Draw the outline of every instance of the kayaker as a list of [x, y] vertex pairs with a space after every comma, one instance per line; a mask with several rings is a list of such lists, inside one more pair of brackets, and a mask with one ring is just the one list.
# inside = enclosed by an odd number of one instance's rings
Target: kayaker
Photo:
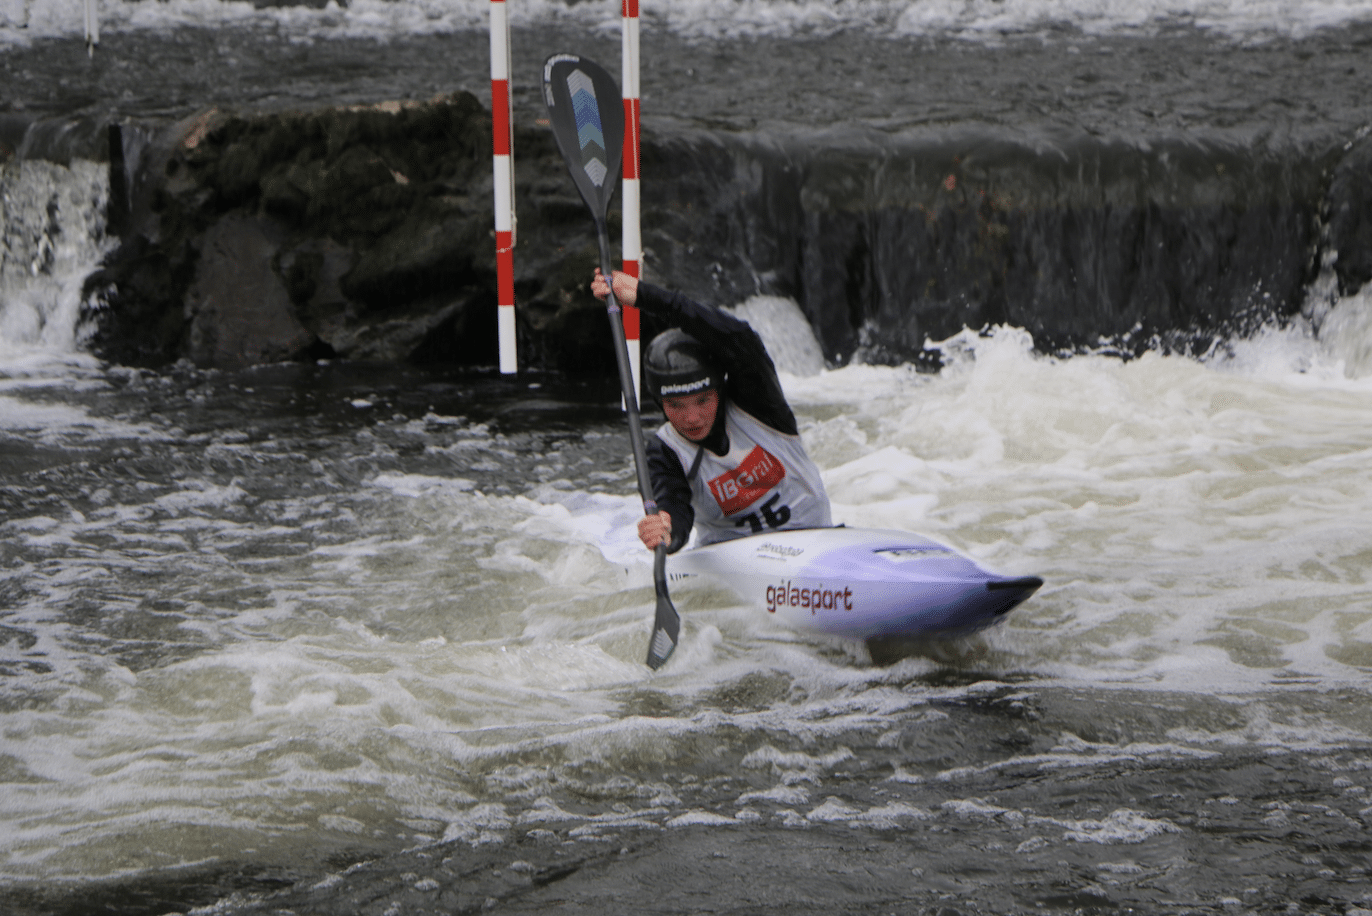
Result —
[[[613, 273], [614, 293], [621, 305], [635, 305], [672, 328], [655, 337], [645, 351], [642, 364], [645, 388], [662, 407], [668, 420], [647, 443], [647, 459], [659, 514], [645, 516], [638, 524], [638, 536], [650, 550], [665, 540], [671, 553], [686, 544], [694, 525], [699, 545], [780, 529], [824, 527], [832, 525], [829, 501], [819, 471], [804, 449], [794, 414], [784, 396], [775, 367], [760, 337], [745, 321], [619, 271]], [[604, 277], [596, 270], [591, 291], [602, 300], [610, 293]]]

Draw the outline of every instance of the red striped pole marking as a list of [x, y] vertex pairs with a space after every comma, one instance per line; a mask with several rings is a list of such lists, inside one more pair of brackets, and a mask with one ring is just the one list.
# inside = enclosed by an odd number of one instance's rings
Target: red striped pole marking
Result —
[[[639, 17], [639, 0], [622, 0], [622, 92], [625, 124], [623, 153], [622, 244], [623, 271], [635, 277], [640, 277], [642, 249], [640, 229], [640, 183], [639, 178], [640, 116]], [[635, 392], [641, 392], [640, 324], [639, 308], [626, 306], [623, 310], [623, 321]]]
[[505, 0], [491, 0], [490, 41], [491, 57], [495, 218], [497, 267], [498, 342], [500, 372], [507, 374], [516, 373], [517, 367], [514, 286], [513, 279], [513, 250], [515, 243], [514, 179], [513, 175], [511, 105], [509, 86], [510, 54], [510, 32]]

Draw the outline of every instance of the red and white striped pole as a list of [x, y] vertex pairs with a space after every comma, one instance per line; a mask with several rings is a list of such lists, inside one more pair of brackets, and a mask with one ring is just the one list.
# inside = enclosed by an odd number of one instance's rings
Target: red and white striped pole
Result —
[[[622, 243], [623, 272], [639, 278], [641, 269], [640, 198], [639, 164], [640, 134], [639, 7], [639, 0], [622, 0], [622, 92], [625, 124], [623, 156]], [[623, 322], [636, 395], [641, 392], [640, 323], [639, 308], [626, 306], [623, 310]]]
[[491, 57], [495, 220], [497, 267], [498, 343], [500, 372], [509, 374], [517, 372], [515, 307], [513, 273], [513, 250], [515, 243], [514, 177], [513, 173], [511, 103], [509, 85], [510, 57], [510, 30], [505, 0], [491, 0], [490, 41]]

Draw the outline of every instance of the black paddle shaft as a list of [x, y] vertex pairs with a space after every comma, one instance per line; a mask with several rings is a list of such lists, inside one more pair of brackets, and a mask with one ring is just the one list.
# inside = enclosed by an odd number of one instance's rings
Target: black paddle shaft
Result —
[[600, 251], [601, 271], [611, 289], [607, 302], [607, 312], [616, 353], [619, 376], [629, 422], [631, 444], [635, 458], [639, 491], [645, 507], [645, 515], [658, 513], [646, 460], [646, 447], [640, 417], [640, 412], [628, 356], [627, 343], [623, 326], [622, 311], [613, 291], [612, 275], [608, 249], [608, 235], [604, 221], [597, 221]]
[[[622, 161], [624, 125], [620, 92], [612, 77], [596, 64], [569, 53], [550, 56], [544, 67], [543, 90], [554, 136], [576, 186], [595, 219], [602, 273], [611, 290], [606, 301], [640, 492], [646, 514], [658, 513], [646, 458], [646, 450], [622, 320], [622, 310], [614, 293], [606, 216]], [[655, 669], [666, 661], [677, 644], [681, 621], [669, 597], [665, 567], [666, 545], [661, 543], [655, 550], [654, 573], [656, 616], [646, 664]]]
[[[646, 516], [659, 513], [647, 467], [646, 449], [628, 355], [621, 310], [613, 291], [612, 273], [610, 269], [607, 231], [603, 221], [597, 221], [602, 273], [610, 287], [607, 309], [615, 345], [622, 392], [629, 421], [630, 436], [640, 492]], [[666, 543], [659, 543], [654, 552], [654, 579], [656, 598], [656, 609], [654, 630], [646, 663], [653, 669], [660, 667], [674, 650], [679, 636], [680, 618], [670, 599], [665, 568], [667, 549]]]

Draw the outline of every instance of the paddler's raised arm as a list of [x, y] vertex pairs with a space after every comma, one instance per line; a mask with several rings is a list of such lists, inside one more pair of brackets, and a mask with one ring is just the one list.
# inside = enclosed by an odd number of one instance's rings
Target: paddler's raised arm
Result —
[[[616, 271], [613, 276], [615, 297], [623, 305], [635, 305], [672, 327], [678, 327], [705, 345], [728, 375], [727, 395], [737, 406], [772, 428], [792, 436], [799, 433], [793, 412], [785, 399], [775, 367], [759, 335], [745, 322], [719, 309], [701, 304], [681, 294]], [[591, 288], [602, 299], [610, 289], [598, 272]]]

